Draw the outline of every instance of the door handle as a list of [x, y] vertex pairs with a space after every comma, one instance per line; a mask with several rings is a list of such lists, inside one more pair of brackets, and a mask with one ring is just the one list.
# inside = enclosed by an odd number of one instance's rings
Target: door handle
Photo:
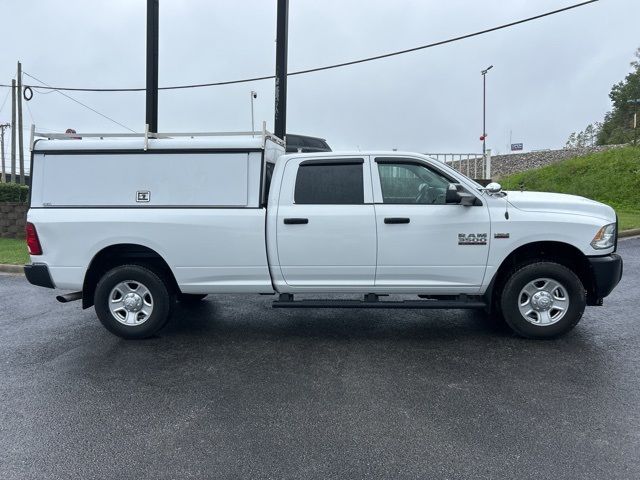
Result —
[[308, 224], [309, 220], [306, 218], [285, 218], [284, 220], [284, 224], [290, 225], [297, 224]]
[[383, 220], [385, 224], [406, 224], [410, 223], [410, 218], [402, 217], [387, 217]]

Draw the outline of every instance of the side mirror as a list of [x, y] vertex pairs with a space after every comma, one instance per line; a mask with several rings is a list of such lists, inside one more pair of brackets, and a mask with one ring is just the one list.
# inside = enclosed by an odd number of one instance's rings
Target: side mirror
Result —
[[456, 184], [450, 183], [447, 188], [445, 196], [445, 204], [459, 204], [462, 198], [460, 194], [457, 189]]
[[502, 188], [500, 184], [495, 182], [490, 182], [486, 187], [486, 191], [491, 194], [496, 194], [501, 192]]
[[457, 184], [450, 183], [446, 191], [445, 198], [445, 204], [460, 204], [464, 206], [473, 206], [477, 204], [477, 199], [474, 195], [467, 192], [463, 190], [462, 192], [458, 190]]

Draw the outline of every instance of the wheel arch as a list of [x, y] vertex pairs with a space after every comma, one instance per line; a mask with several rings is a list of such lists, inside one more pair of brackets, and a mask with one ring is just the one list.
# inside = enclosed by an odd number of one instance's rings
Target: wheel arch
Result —
[[143, 245], [132, 243], [120, 243], [118, 244], [113, 244], [103, 248], [94, 255], [86, 271], [83, 283], [82, 294], [82, 309], [90, 308], [94, 303], [94, 296], [96, 285], [104, 273], [111, 269], [123, 264], [133, 264], [145, 266], [150, 268], [156, 273], [163, 276], [168, 279], [170, 286], [177, 292], [181, 292], [172, 270], [162, 256], [152, 249]]
[[586, 255], [573, 245], [564, 242], [554, 241], [537, 241], [522, 245], [511, 252], [502, 262], [490, 282], [485, 295], [488, 305], [493, 306], [496, 292], [500, 290], [510, 273], [514, 271], [518, 266], [538, 260], [551, 261], [562, 265], [573, 271], [581, 281], [587, 293], [587, 305], [596, 305], [598, 300], [595, 296], [595, 282], [590, 263]]

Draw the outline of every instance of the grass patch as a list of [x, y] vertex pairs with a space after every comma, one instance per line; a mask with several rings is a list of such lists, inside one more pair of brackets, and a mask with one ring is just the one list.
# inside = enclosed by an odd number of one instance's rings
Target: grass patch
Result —
[[26, 243], [24, 239], [20, 239], [0, 238], [0, 264], [9, 264], [22, 265], [29, 262], [29, 258]]
[[620, 229], [623, 230], [640, 227], [640, 201], [637, 196], [640, 191], [640, 148], [626, 147], [574, 158], [541, 168], [519, 173], [500, 179], [500, 182], [505, 190], [519, 190], [522, 183], [525, 190], [564, 193], [578, 195], [610, 205], [615, 209], [619, 217]]
[[640, 227], [640, 211], [633, 212], [617, 211], [618, 216], [619, 220], [619, 226], [620, 230], [636, 229]]

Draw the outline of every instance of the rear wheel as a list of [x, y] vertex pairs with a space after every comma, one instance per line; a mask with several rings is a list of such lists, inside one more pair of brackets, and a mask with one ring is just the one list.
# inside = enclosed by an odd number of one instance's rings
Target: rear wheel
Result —
[[530, 338], [554, 338], [571, 330], [581, 320], [586, 304], [585, 289], [577, 275], [565, 266], [551, 262], [538, 262], [523, 266], [512, 273], [505, 283], [500, 300], [500, 306], [507, 324], [519, 335]]
[[170, 316], [175, 296], [165, 281], [156, 273], [147, 267], [139, 265], [124, 265], [111, 269], [101, 278], [96, 287], [94, 298], [95, 309], [101, 323], [111, 332], [123, 338], [132, 339], [146, 338], [152, 336], [166, 324]]

